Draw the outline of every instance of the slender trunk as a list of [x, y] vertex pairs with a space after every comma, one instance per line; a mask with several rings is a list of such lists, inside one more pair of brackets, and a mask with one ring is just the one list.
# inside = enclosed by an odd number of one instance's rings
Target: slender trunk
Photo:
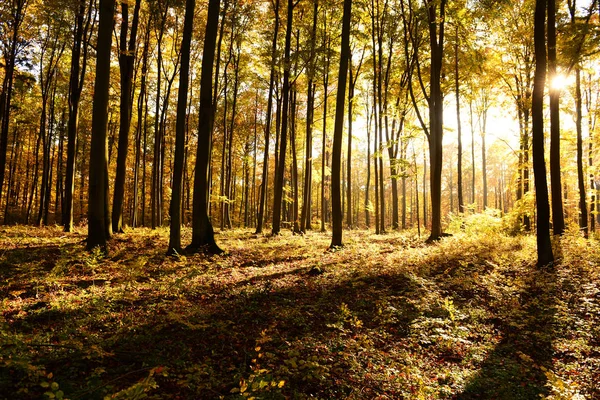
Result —
[[186, 0], [186, 6], [183, 33], [181, 47], [181, 65], [179, 81], [176, 123], [175, 155], [173, 177], [173, 181], [170, 208], [170, 231], [169, 242], [167, 254], [173, 254], [181, 253], [181, 204], [184, 156], [185, 144], [185, 138], [187, 99], [189, 84], [189, 74], [190, 52], [195, 4], [195, 0]]
[[[560, 160], [560, 123], [559, 114], [560, 90], [551, 88], [550, 91], [550, 164], [552, 219], [553, 233], [556, 235], [562, 235], [564, 231], [565, 227], [563, 205], [561, 190], [562, 190]], [[556, 30], [556, 0], [547, 0], [547, 11], [548, 19], [547, 23], [548, 73], [551, 80], [555, 77], [557, 73]]]
[[123, 233], [123, 205], [124, 201], [127, 159], [129, 147], [129, 134], [131, 118], [131, 101], [135, 52], [137, 41], [137, 32], [139, 17], [139, 13], [141, 0], [136, 0], [132, 24], [132, 28], [129, 40], [129, 46], [127, 43], [127, 34], [129, 21], [128, 8], [128, 4], [125, 0], [121, 2], [122, 17], [120, 39], [120, 52], [119, 56], [120, 78], [120, 119], [117, 160], [114, 186], [112, 216], [112, 228], [114, 233]]
[[[146, 120], [144, 112], [144, 107], [146, 96], [146, 78], [148, 67], [147, 58], [148, 60], [150, 26], [148, 23], [144, 38], [144, 44], [142, 56], [142, 75], [138, 100], [137, 114], [138, 116], [137, 124], [136, 145], [133, 187], [133, 208], [131, 220], [132, 227], [136, 227], [140, 224], [138, 220], [139, 197], [138, 192], [139, 191], [138, 186], [140, 159], [142, 158], [142, 135], [144, 138], [144, 169], [143, 174], [145, 174], [145, 132]], [[142, 204], [144, 204], [145, 200], [144, 196], [142, 196]], [[141, 225], [144, 226], [143, 215], [142, 217]], [[144, 180], [143, 185], [146, 184]], [[145, 194], [144, 190], [141, 192]]]
[[553, 263], [554, 259], [550, 239], [550, 228], [549, 224], [550, 216], [545, 162], [544, 157], [544, 132], [543, 105], [544, 89], [546, 78], [545, 20], [546, 0], [536, 0], [534, 21], [535, 72], [533, 96], [532, 100], [533, 146], [533, 157], [536, 194], [537, 218], [537, 242], [538, 266], [543, 267]]
[[287, 144], [288, 117], [289, 97], [290, 85], [289, 81], [290, 77], [290, 63], [291, 41], [293, 17], [293, 9], [294, 5], [293, 0], [288, 0], [287, 21], [284, 54], [284, 69], [282, 94], [283, 96], [282, 103], [281, 126], [280, 148], [275, 183], [272, 232], [272, 236], [280, 233], [281, 213], [285, 168], [285, 164]]
[[464, 212], [464, 208], [462, 174], [462, 154], [463, 150], [462, 141], [462, 130], [460, 114], [460, 88], [459, 65], [458, 40], [458, 23], [456, 26], [456, 38], [454, 50], [455, 50], [455, 83], [456, 105], [457, 131], [458, 139], [457, 171], [457, 185], [458, 207], [458, 212], [460, 213]]
[[576, 66], [576, 85], [575, 89], [576, 113], [577, 149], [577, 168], [579, 197], [579, 206], [580, 212], [579, 221], [580, 229], [583, 231], [584, 237], [588, 237], [589, 230], [588, 227], [588, 221], [587, 204], [585, 182], [583, 166], [583, 150], [582, 127], [582, 105], [581, 82], [581, 69]]
[[12, 17], [12, 33], [9, 46], [9, 50], [7, 60], [8, 61], [5, 67], [4, 81], [2, 91], [3, 96], [0, 102], [0, 198], [1, 201], [5, 174], [6, 158], [8, 143], [8, 139], [13, 82], [19, 34], [19, 30], [24, 18], [24, 12], [27, 4], [27, 0], [16, 0], [12, 2], [14, 7]]
[[272, 116], [273, 96], [275, 77], [275, 72], [277, 52], [277, 40], [279, 28], [279, 0], [275, 0], [275, 6], [274, 10], [275, 16], [275, 21], [273, 37], [271, 49], [271, 63], [269, 83], [269, 88], [267, 102], [267, 108], [265, 126], [265, 140], [263, 162], [262, 182], [260, 189], [260, 201], [257, 221], [256, 234], [262, 233], [265, 216], [265, 204], [267, 199], [269, 148], [269, 142]]
[[212, 100], [213, 67], [219, 18], [219, 8], [220, 0], [209, 0], [206, 28], [205, 33], [201, 75], [200, 102], [198, 134], [198, 143], [196, 161], [196, 172], [194, 180], [194, 198], [192, 224], [192, 242], [185, 250], [192, 252], [200, 251], [204, 247], [209, 253], [223, 253], [214, 240], [214, 231], [207, 212], [208, 171], [209, 159], [210, 134], [214, 117], [214, 106]]
[[343, 129], [344, 111], [348, 65], [350, 54], [350, 47], [349, 43], [352, 0], [344, 0], [344, 4], [340, 58], [338, 77], [338, 84], [336, 102], [336, 112], [335, 116], [332, 159], [332, 237], [331, 248], [342, 246], [342, 224], [343, 216], [341, 204], [341, 189], [340, 185], [341, 171], [341, 161]]
[[99, 8], [100, 17], [98, 35], [96, 73], [92, 119], [92, 139], [90, 155], [88, 211], [88, 231], [87, 248], [90, 250], [96, 247], [106, 248], [106, 243], [110, 236], [110, 223], [108, 206], [108, 167], [107, 130], [110, 72], [110, 59], [115, 2], [114, 0], [101, 0]]

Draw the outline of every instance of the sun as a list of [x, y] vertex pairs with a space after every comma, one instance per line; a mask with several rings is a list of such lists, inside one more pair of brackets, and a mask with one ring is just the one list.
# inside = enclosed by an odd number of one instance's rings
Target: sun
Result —
[[571, 85], [573, 82], [573, 77], [568, 75], [565, 75], [561, 73], [559, 73], [550, 79], [550, 89], [560, 91]]

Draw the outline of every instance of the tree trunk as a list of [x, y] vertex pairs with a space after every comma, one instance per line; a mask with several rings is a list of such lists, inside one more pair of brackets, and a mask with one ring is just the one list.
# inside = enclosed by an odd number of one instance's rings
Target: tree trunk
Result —
[[457, 185], [458, 207], [458, 212], [460, 213], [464, 212], [464, 208], [462, 174], [462, 154], [463, 150], [462, 141], [462, 130], [460, 114], [460, 83], [459, 74], [458, 31], [458, 23], [456, 26], [455, 57], [455, 84], [456, 106], [457, 129], [458, 141], [457, 170]]
[[580, 228], [583, 232], [585, 237], [587, 238], [589, 233], [588, 224], [587, 204], [585, 182], [583, 166], [583, 150], [582, 127], [582, 105], [581, 82], [581, 69], [576, 66], [576, 85], [575, 89], [576, 93], [575, 97], [576, 103], [576, 118], [577, 144], [577, 168], [579, 197], [579, 207], [580, 211], [579, 222]]
[[341, 205], [341, 186], [340, 188], [342, 142], [345, 99], [346, 87], [348, 68], [348, 61], [350, 57], [350, 47], [349, 42], [350, 32], [351, 10], [352, 0], [344, 0], [344, 5], [339, 69], [338, 76], [338, 83], [336, 103], [336, 110], [334, 128], [332, 160], [332, 240], [330, 248], [342, 246], [342, 223], [343, 217]]
[[117, 160], [113, 197], [112, 220], [112, 230], [116, 233], [123, 233], [123, 206], [124, 200], [127, 159], [129, 147], [129, 133], [131, 118], [131, 102], [134, 64], [140, 5], [141, 0], [136, 0], [132, 24], [132, 28], [129, 41], [129, 45], [127, 45], [128, 18], [128, 4], [125, 0], [121, 2], [122, 18], [120, 37], [120, 50], [119, 59], [121, 91], [120, 94], [120, 119]]
[[546, 11], [546, 0], [536, 0], [534, 23], [535, 70], [534, 87], [532, 102], [533, 153], [534, 175], [536, 191], [537, 221], [537, 243], [538, 267], [544, 267], [554, 262], [550, 239], [549, 226], [550, 213], [544, 153], [544, 127], [543, 112], [544, 90], [546, 75], [545, 19]]
[[209, 0], [206, 29], [205, 34], [201, 74], [200, 105], [199, 115], [198, 142], [196, 161], [196, 172], [194, 182], [194, 198], [192, 224], [192, 243], [185, 249], [190, 252], [197, 252], [204, 248], [208, 253], [223, 253], [214, 240], [214, 231], [207, 212], [207, 192], [209, 188], [207, 176], [209, 160], [210, 135], [214, 117], [214, 106], [212, 102], [212, 89], [213, 77], [212, 77], [219, 17], [219, 8], [220, 0]]
[[282, 104], [280, 148], [275, 182], [273, 216], [272, 235], [280, 234], [281, 213], [285, 167], [285, 163], [287, 143], [288, 117], [290, 82], [289, 84], [290, 72], [290, 62], [291, 40], [293, 17], [293, 10], [294, 4], [293, 0], [288, 0], [287, 21], [284, 54], [284, 69], [282, 94], [283, 94]]
[[19, 30], [24, 18], [24, 12], [27, 4], [27, 0], [16, 0], [12, 2], [14, 7], [12, 15], [12, 33], [9, 46], [9, 54], [6, 58], [8, 62], [5, 68], [4, 80], [0, 102], [0, 198], [1, 201], [3, 188], [6, 162], [11, 104], [13, 85], [13, 78], [15, 67], [19, 34]]
[[269, 151], [269, 142], [272, 116], [273, 96], [275, 77], [275, 72], [277, 52], [277, 40], [279, 28], [279, 0], [275, 0], [274, 12], [275, 14], [275, 21], [273, 37], [271, 49], [271, 63], [269, 83], [269, 88], [267, 102], [267, 108], [265, 126], [265, 144], [263, 162], [263, 166], [262, 181], [260, 189], [260, 201], [257, 222], [256, 234], [262, 233], [265, 216], [265, 205], [267, 198]]
[[[560, 159], [560, 132], [559, 107], [560, 90], [555, 88], [550, 88], [550, 169], [552, 204], [552, 219], [553, 233], [556, 235], [562, 235], [564, 231], [565, 227], [562, 194]], [[547, 5], [548, 25], [547, 29], [548, 63], [548, 73], [551, 79], [555, 78], [557, 73], [556, 34], [556, 0], [547, 0]]]
[[106, 243], [110, 236], [110, 225], [106, 225], [110, 220], [108, 206], [108, 170], [107, 127], [110, 74], [110, 57], [112, 41], [112, 31], [114, 23], [114, 16], [115, 0], [101, 0], [99, 7], [99, 22], [97, 52], [96, 74], [94, 89], [92, 119], [92, 138], [90, 155], [88, 213], [88, 228], [87, 249], [91, 250], [97, 247], [106, 248]]
[[[140, 86], [140, 92], [138, 97], [136, 139], [135, 164], [134, 168], [133, 189], [133, 207], [131, 219], [131, 224], [134, 228], [141, 224], [138, 220], [139, 197], [138, 192], [139, 168], [142, 155], [142, 136], [146, 137], [146, 116], [144, 112], [144, 107], [146, 96], [146, 87], [148, 59], [150, 26], [148, 23], [144, 38], [144, 45], [142, 55], [142, 76]], [[144, 141], [144, 161], [145, 159], [145, 139]], [[142, 205], [146, 200], [142, 195]], [[141, 225], [144, 226], [143, 215], [142, 217]], [[144, 162], [144, 169], [145, 167], [145, 160]], [[145, 194], [144, 190], [141, 191]]]
[[191, 40], [192, 36], [195, 4], [195, 0], [186, 0], [184, 27], [181, 46], [181, 67], [180, 71], [176, 121], [175, 155], [174, 164], [172, 192], [170, 206], [170, 233], [167, 254], [181, 254], [182, 250], [181, 245], [181, 204], [184, 156], [185, 146], [186, 113], [188, 101], [187, 97], [189, 85], [189, 72]]

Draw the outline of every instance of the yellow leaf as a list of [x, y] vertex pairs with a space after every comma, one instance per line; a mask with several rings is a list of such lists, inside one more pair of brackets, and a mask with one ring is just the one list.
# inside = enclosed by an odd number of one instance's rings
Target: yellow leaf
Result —
[[286, 381], [282, 380], [278, 383], [277, 387], [278, 385], [278, 388], [282, 388], [285, 384], [285, 382]]

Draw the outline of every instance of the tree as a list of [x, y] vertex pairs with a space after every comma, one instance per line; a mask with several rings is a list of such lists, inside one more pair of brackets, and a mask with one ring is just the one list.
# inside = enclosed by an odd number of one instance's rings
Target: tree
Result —
[[263, 168], [262, 181], [260, 189], [260, 201], [256, 232], [257, 234], [262, 233], [264, 219], [265, 217], [265, 204], [267, 200], [268, 170], [269, 141], [270, 135], [273, 100], [273, 95], [275, 78], [275, 74], [277, 51], [277, 40], [279, 28], [279, 0], [275, 0], [274, 8], [275, 18], [275, 22], [273, 34], [273, 38], [271, 48], [271, 59], [269, 83], [265, 129], [265, 145], [263, 163]]
[[125, 191], [125, 180], [127, 159], [129, 147], [129, 132], [131, 119], [132, 99], [132, 88], [135, 53], [137, 42], [137, 34], [141, 0], [136, 0], [129, 43], [127, 45], [128, 17], [128, 4], [126, 0], [121, 2], [122, 17], [120, 37], [120, 49], [119, 58], [121, 89], [120, 104], [120, 120], [117, 161], [114, 190], [112, 216], [112, 229], [114, 233], [119, 233], [123, 232], [123, 206]]
[[546, 78], [546, 51], [545, 32], [546, 10], [546, 0], [536, 0], [534, 19], [534, 53], [535, 65], [534, 86], [532, 98], [532, 128], [533, 164], [536, 194], [537, 220], [537, 230], [536, 234], [537, 244], [538, 266], [543, 267], [553, 264], [554, 258], [550, 238], [550, 213], [546, 173], [546, 167], [544, 157], [544, 124], [543, 109], [544, 89]]
[[[415, 60], [421, 90], [426, 99], [429, 113], [429, 128], [419, 111], [412, 84], [409, 87], [412, 101], [419, 121], [428, 139], [430, 160], [430, 176], [432, 223], [430, 236], [428, 242], [439, 240], [442, 236], [441, 215], [442, 152], [443, 128], [443, 95], [441, 86], [445, 20], [446, 0], [437, 1], [431, 0], [425, 0], [429, 37], [430, 64], [429, 69], [429, 92], [427, 92], [422, 80], [421, 70], [418, 56]], [[405, 37], [410, 36], [414, 52], [418, 51], [419, 45], [414, 35], [408, 35], [405, 30]]]
[[303, 233], [311, 229], [311, 202], [312, 180], [312, 145], [314, 114], [314, 104], [316, 85], [314, 78], [316, 68], [315, 61], [315, 54], [316, 36], [318, 16], [318, 0], [313, 0], [313, 21], [310, 39], [309, 40], [309, 57], [307, 61], [307, 95], [306, 118], [306, 135], [305, 146], [306, 152], [304, 168], [304, 177], [303, 200], [301, 215], [300, 229]]
[[87, 0], [79, 0], [75, 15], [75, 26], [72, 50], [71, 55], [71, 68], [69, 86], [69, 113], [67, 127], [67, 160], [65, 178], [65, 190], [62, 217], [62, 223], [65, 232], [71, 232], [73, 228], [73, 197], [75, 178], [76, 150], [77, 144], [77, 131], [79, 123], [79, 109], [80, 101], [87, 65], [88, 46], [89, 38], [88, 34], [91, 30], [92, 18], [91, 19], [92, 6], [87, 4]]
[[[555, 235], [562, 235], [565, 228], [562, 193], [560, 158], [560, 90], [550, 87], [550, 170], [552, 202], [552, 221], [553, 231]], [[547, 38], [548, 60], [548, 72], [551, 80], [555, 78], [557, 74], [556, 26], [556, 0], [547, 0]]]
[[345, 98], [348, 69], [348, 64], [350, 56], [350, 47], [349, 42], [350, 32], [351, 10], [352, 0], [344, 0], [340, 60], [338, 76], [338, 85], [337, 92], [332, 155], [332, 237], [331, 248], [342, 246], [342, 224], [343, 218], [341, 202], [341, 188], [340, 184], [341, 176], [341, 161]]
[[285, 40], [284, 55], [283, 89], [281, 132], [279, 156], [277, 160], [275, 181], [273, 212], [272, 235], [276, 235], [280, 233], [281, 214], [281, 210], [283, 194], [283, 188], [285, 169], [285, 165], [287, 142], [288, 120], [289, 99], [290, 85], [290, 64], [291, 41], [294, 3], [293, 0], [288, 0], [287, 13], [287, 23]]
[[192, 227], [192, 241], [185, 250], [189, 252], [196, 252], [203, 250], [209, 253], [219, 254], [224, 251], [215, 243], [213, 227], [207, 213], [208, 172], [210, 141], [212, 126], [214, 118], [214, 105], [212, 99], [212, 77], [219, 17], [220, 0], [209, 0], [201, 73], [201, 79], [198, 135], [198, 144], [196, 158], [196, 171], [194, 183]]
[[111, 235], [110, 214], [108, 208], [109, 195], [108, 190], [108, 148], [107, 135], [109, 90], [111, 50], [115, 0], [101, 0], [99, 7], [99, 21], [97, 51], [96, 72], [92, 118], [92, 128], [89, 175], [88, 220], [88, 229], [87, 248], [91, 250], [97, 247], [106, 248], [107, 241]]
[[12, 0], [9, 9], [9, 16], [10, 38], [4, 52], [6, 60], [4, 78], [2, 88], [0, 95], [0, 199], [2, 198], [2, 194], [5, 174], [6, 158], [8, 139], [11, 105], [16, 58], [22, 46], [20, 42], [20, 29], [24, 19], [29, 0]]
[[176, 123], [175, 153], [173, 177], [172, 195], [170, 206], [170, 231], [169, 242], [167, 254], [173, 254], [181, 253], [181, 202], [185, 144], [186, 113], [188, 98], [190, 53], [195, 5], [195, 0], [186, 0], [184, 28], [181, 46], [181, 65], [179, 81]]

